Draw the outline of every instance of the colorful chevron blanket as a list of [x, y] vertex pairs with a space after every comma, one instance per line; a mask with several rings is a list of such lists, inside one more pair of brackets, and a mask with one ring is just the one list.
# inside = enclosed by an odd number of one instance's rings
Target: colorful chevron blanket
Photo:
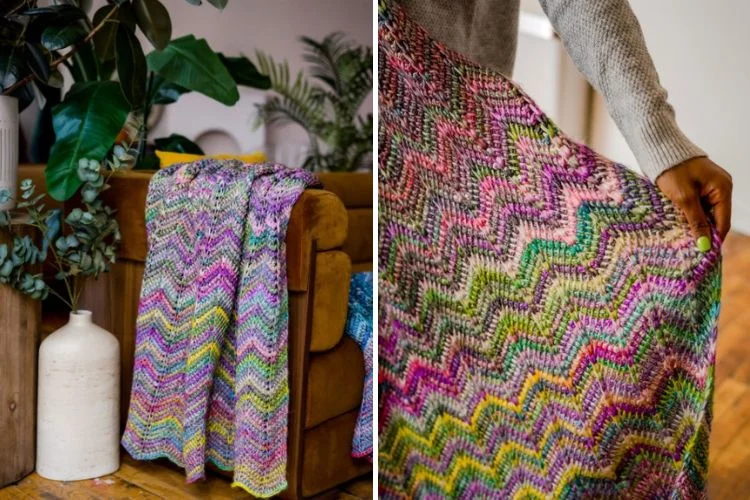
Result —
[[365, 376], [362, 401], [354, 433], [352, 449], [352, 456], [372, 460], [373, 446], [373, 344], [373, 274], [366, 272], [352, 274], [350, 285], [347, 319], [345, 327], [345, 333], [356, 342], [362, 350], [365, 366]]
[[189, 482], [204, 477], [204, 463], [212, 462], [221, 469], [234, 469], [234, 484], [261, 498], [271, 496], [286, 488], [288, 385], [287, 349], [288, 339], [288, 300], [286, 275], [285, 236], [292, 207], [305, 187], [316, 182], [310, 173], [271, 164], [244, 165], [237, 161], [206, 160], [173, 166], [155, 173], [149, 187], [146, 211], [146, 223], [149, 249], [144, 274], [138, 315], [134, 373], [128, 423], [121, 443], [136, 460], [164, 457], [185, 468]]
[[379, 381], [379, 491], [383, 498], [702, 498], [705, 492], [720, 281], [718, 239], [707, 254], [698, 253], [684, 218], [652, 183], [567, 137], [511, 80], [466, 60], [432, 39], [395, 4], [379, 3]]

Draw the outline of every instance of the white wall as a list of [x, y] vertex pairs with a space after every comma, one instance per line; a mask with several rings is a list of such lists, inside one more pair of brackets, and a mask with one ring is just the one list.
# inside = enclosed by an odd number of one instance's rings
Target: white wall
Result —
[[[205, 38], [214, 50], [230, 55], [244, 54], [254, 60], [256, 48], [279, 60], [288, 60], [292, 76], [307, 66], [302, 57], [302, 47], [297, 38], [303, 35], [319, 40], [333, 31], [345, 32], [355, 43], [371, 46], [373, 25], [372, 4], [370, 0], [317, 0], [313, 1], [283, 0], [264, 1], [230, 0], [224, 11], [219, 11], [206, 2], [200, 7], [191, 6], [184, 0], [162, 0], [171, 15], [174, 38], [190, 33], [199, 38]], [[210, 116], [213, 122], [222, 122], [237, 135], [244, 124], [240, 150], [255, 149], [248, 144], [259, 141], [263, 143], [263, 137], [253, 138], [249, 128], [254, 119], [254, 103], [264, 98], [264, 92], [241, 88], [241, 99], [232, 110], [199, 95], [188, 95], [186, 100], [166, 107], [159, 126], [154, 131], [155, 136], [166, 135], [191, 116], [198, 122]], [[306, 135], [297, 127], [269, 130], [265, 142], [269, 150], [277, 152], [278, 159], [293, 163], [304, 153], [299, 148], [306, 148]], [[363, 112], [372, 112], [373, 100], [372, 95], [363, 105]], [[218, 152], [209, 144], [206, 152]]]
[[[750, 2], [738, 0], [629, 0], [642, 25], [646, 40], [663, 84], [670, 94], [670, 100], [676, 110], [678, 122], [689, 137], [706, 151], [715, 162], [730, 172], [734, 179], [733, 225], [735, 230], [750, 233], [750, 171], [748, 167], [747, 122], [750, 115], [750, 95], [747, 91], [750, 78], [750, 30], [746, 27], [750, 14]], [[601, 98], [596, 97], [593, 107], [591, 144], [594, 148], [607, 156], [629, 165], [634, 165], [634, 159], [623, 139], [606, 113]]]
[[[545, 113], [553, 119], [567, 134], [580, 141], [586, 141], [588, 137], [590, 86], [581, 73], [577, 70], [558, 37], [554, 35], [553, 27], [537, 3], [522, 2], [522, 9], [519, 26], [519, 35], [516, 61], [512, 78], [529, 94]], [[536, 4], [536, 9], [529, 8]]]

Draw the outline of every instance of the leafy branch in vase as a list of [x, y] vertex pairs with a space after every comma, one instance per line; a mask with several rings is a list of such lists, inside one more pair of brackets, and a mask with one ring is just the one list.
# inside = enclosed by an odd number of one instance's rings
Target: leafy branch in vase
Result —
[[[81, 207], [72, 208], [65, 216], [60, 209], [46, 209], [44, 201], [46, 194], [36, 194], [36, 187], [30, 179], [22, 180], [20, 187], [21, 195], [17, 207], [18, 211], [12, 214], [8, 211], [0, 212], [0, 230], [11, 232], [12, 244], [0, 244], [0, 283], [7, 284], [35, 299], [43, 300], [50, 294], [55, 295], [73, 311], [77, 310], [84, 279], [98, 277], [100, 273], [107, 272], [116, 258], [116, 251], [121, 238], [118, 224], [110, 207], [105, 205], [100, 198], [100, 193], [109, 188], [108, 181], [110, 175], [132, 159], [121, 144], [114, 147], [113, 156], [102, 164], [98, 160], [81, 159], [78, 163], [77, 174], [81, 182]], [[44, 263], [48, 258], [56, 273], [54, 278], [64, 284], [64, 295], [45, 282], [42, 275], [30, 273], [27, 267]], [[35, 239], [27, 234], [19, 235], [18, 224], [31, 225], [40, 235], [41, 244], [36, 244]], [[12, 195], [6, 190], [0, 191], [0, 202], [8, 201]]]

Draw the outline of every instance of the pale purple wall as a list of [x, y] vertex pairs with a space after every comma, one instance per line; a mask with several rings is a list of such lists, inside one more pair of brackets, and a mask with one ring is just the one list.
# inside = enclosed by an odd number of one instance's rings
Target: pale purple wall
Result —
[[[199, 38], [205, 38], [214, 49], [230, 55], [244, 54], [254, 59], [255, 50], [260, 49], [279, 60], [288, 59], [292, 73], [306, 66], [301, 56], [301, 47], [297, 40], [302, 35], [320, 39], [332, 31], [343, 31], [354, 41], [361, 44], [372, 45], [373, 25], [373, 9], [371, 0], [230, 0], [225, 11], [219, 11], [206, 2], [198, 7], [190, 5], [184, 0], [162, 0], [172, 16], [173, 38], [190, 33]], [[297, 130], [288, 129], [268, 131], [268, 141], [272, 145], [281, 141], [301, 141], [305, 136]], [[185, 113], [184, 109], [166, 107], [161, 126], [155, 131], [157, 135], [169, 134], [170, 113], [173, 122], [177, 119], [182, 120]], [[243, 98], [238, 105], [242, 111], [247, 110], [247, 117], [242, 119], [242, 124], [251, 121], [252, 101], [262, 98], [262, 93], [245, 89], [242, 93]], [[29, 109], [23, 116], [24, 128], [29, 138], [35, 110]], [[363, 113], [372, 111], [373, 100], [371, 96], [363, 105]], [[227, 122], [237, 123], [237, 108], [227, 115]], [[195, 109], [193, 114], [198, 121], [204, 116], [203, 109]], [[222, 113], [221, 108], [211, 107], [211, 113]], [[103, 4], [103, 0], [96, 0], [94, 10]], [[143, 47], [147, 53], [152, 49], [147, 42]], [[189, 100], [190, 105], [194, 105], [193, 100]]]

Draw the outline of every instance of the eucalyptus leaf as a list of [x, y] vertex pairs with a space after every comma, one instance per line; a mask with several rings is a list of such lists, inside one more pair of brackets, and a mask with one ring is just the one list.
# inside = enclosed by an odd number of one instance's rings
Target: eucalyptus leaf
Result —
[[168, 12], [164, 5], [157, 0], [135, 0], [133, 4], [137, 24], [149, 40], [157, 50], [163, 50], [171, 40], [172, 30], [171, 20]]
[[261, 89], [265, 90], [271, 88], [271, 81], [269, 77], [260, 73], [257, 68], [248, 58], [243, 56], [237, 57], [228, 57], [219, 52], [218, 56], [229, 72], [232, 77], [238, 85]]
[[62, 222], [62, 209], [54, 209], [49, 211], [46, 217], [45, 223], [46, 227], [46, 233], [43, 239], [43, 252], [46, 253], [50, 241], [55, 241], [61, 232]]
[[124, 26], [120, 26], [117, 33], [116, 48], [116, 66], [121, 88], [125, 97], [130, 103], [132, 109], [138, 109], [143, 107], [146, 93], [146, 61], [140, 43], [132, 32]]
[[171, 41], [164, 50], [151, 52], [147, 57], [148, 68], [166, 80], [191, 90], [197, 91], [226, 105], [234, 105], [239, 99], [239, 95], [235, 81], [219, 58], [204, 39], [197, 39], [192, 35], [187, 35]]
[[82, 182], [78, 175], [78, 161], [83, 158], [102, 160], [114, 143], [127, 118], [130, 108], [116, 81], [78, 83], [73, 86], [64, 99], [53, 111], [53, 122], [56, 138], [45, 173], [48, 192], [55, 200], [64, 201], [70, 198], [77, 190]]
[[42, 32], [41, 41], [42, 45], [47, 49], [51, 51], [61, 49], [73, 45], [85, 37], [87, 33], [83, 26], [79, 23], [73, 22], [71, 23], [56, 25], [52, 25], [48, 27]]
[[12, 260], [6, 260], [0, 267], [0, 275], [4, 278], [8, 278], [10, 275], [13, 269], [13, 264]]
[[184, 136], [177, 134], [172, 134], [168, 137], [164, 138], [155, 139], [154, 143], [157, 150], [164, 151], [193, 154], [202, 155], [204, 154], [203, 150], [195, 143]]

